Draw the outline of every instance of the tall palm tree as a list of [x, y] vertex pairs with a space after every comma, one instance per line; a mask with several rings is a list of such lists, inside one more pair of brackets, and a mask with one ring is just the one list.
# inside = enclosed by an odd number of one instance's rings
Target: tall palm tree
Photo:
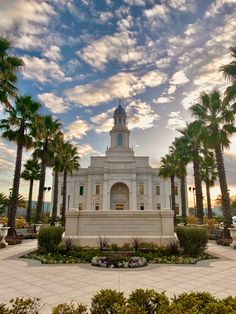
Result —
[[58, 199], [59, 179], [59, 174], [63, 169], [63, 144], [64, 144], [63, 140], [63, 136], [60, 134], [56, 136], [55, 135], [54, 141], [53, 139], [52, 145], [54, 152], [54, 160], [53, 164], [54, 178], [53, 200], [52, 213], [51, 225], [54, 225], [56, 221], [57, 215], [58, 203]]
[[16, 87], [17, 77], [16, 73], [18, 69], [24, 65], [23, 60], [15, 56], [9, 55], [8, 53], [11, 47], [11, 43], [8, 39], [1, 36], [0, 37], [0, 103], [3, 103], [8, 109], [12, 107], [11, 106], [9, 99], [15, 99], [17, 95], [17, 89]]
[[65, 226], [65, 215], [66, 209], [67, 189], [67, 179], [68, 173], [72, 174], [73, 171], [78, 171], [80, 166], [79, 162], [79, 158], [77, 150], [78, 149], [71, 144], [72, 143], [66, 142], [65, 142], [63, 146], [63, 156], [62, 160], [63, 164], [63, 188], [62, 195], [63, 193], [62, 208], [62, 217], [61, 215], [62, 226]]
[[34, 120], [40, 107], [40, 103], [33, 101], [32, 96], [21, 96], [16, 98], [16, 102], [14, 107], [10, 109], [6, 109], [7, 118], [0, 121], [0, 129], [3, 129], [2, 137], [12, 142], [16, 143], [17, 147], [16, 161], [15, 166], [12, 194], [9, 213], [8, 222], [10, 228], [9, 233], [10, 237], [15, 235], [15, 222], [16, 212], [18, 204], [18, 199], [20, 180], [23, 148], [28, 149], [32, 148], [34, 144], [32, 134], [31, 132], [34, 124]]
[[181, 202], [182, 218], [185, 224], [186, 222], [186, 214], [187, 210], [186, 205], [186, 179], [187, 171], [186, 169], [187, 165], [190, 161], [190, 157], [187, 152], [187, 142], [185, 137], [181, 135], [181, 137], [175, 139], [171, 146], [170, 147], [170, 152], [175, 155], [176, 163], [177, 163], [176, 176], [180, 178], [181, 186]]
[[215, 185], [214, 184], [217, 178], [216, 166], [215, 159], [213, 152], [208, 150], [209, 149], [204, 149], [203, 157], [201, 161], [201, 177], [204, 182], [205, 182], [206, 190], [207, 203], [208, 213], [208, 217], [210, 220], [213, 216], [212, 211], [211, 201], [210, 188]]
[[35, 180], [39, 180], [40, 174], [40, 165], [37, 159], [29, 159], [24, 165], [24, 169], [22, 173], [21, 174], [21, 178], [30, 182], [28, 200], [27, 207], [27, 211], [26, 220], [30, 225], [31, 223], [31, 219], [32, 203], [33, 185]]
[[218, 174], [222, 198], [223, 207], [222, 205], [223, 212], [225, 231], [225, 236], [229, 235], [227, 229], [231, 226], [232, 220], [230, 209], [230, 199], [225, 171], [223, 153], [223, 149], [229, 147], [230, 141], [229, 139], [232, 134], [236, 132], [235, 121], [235, 115], [236, 107], [227, 102], [221, 99], [220, 91], [214, 90], [209, 95], [203, 92], [200, 97], [200, 102], [194, 105], [190, 108], [194, 117], [196, 117], [201, 124], [202, 128], [205, 133], [204, 139], [207, 147], [214, 149], [215, 153]]
[[32, 155], [36, 158], [40, 158], [41, 162], [40, 176], [39, 185], [38, 200], [36, 210], [36, 223], [42, 220], [43, 201], [44, 195], [44, 190], [46, 171], [46, 166], [52, 166], [53, 159], [54, 155], [52, 148], [52, 142], [56, 135], [61, 134], [61, 123], [57, 120], [53, 120], [52, 116], [46, 115], [48, 116], [42, 116], [38, 118], [37, 122], [37, 126], [34, 130], [34, 136], [38, 139], [36, 145], [37, 147]]
[[171, 208], [174, 212], [174, 218], [176, 218], [176, 212], [175, 193], [175, 178], [177, 171], [177, 166], [176, 159], [174, 154], [166, 154], [164, 158], [163, 156], [161, 159], [161, 166], [159, 172], [159, 176], [163, 178], [163, 179], [170, 178], [171, 186]]
[[225, 93], [226, 97], [225, 96], [225, 101], [229, 102], [234, 99], [235, 99], [236, 95], [236, 46], [230, 48], [231, 54], [232, 57], [234, 58], [233, 61], [226, 65], [221, 66], [219, 70], [223, 72], [224, 77], [232, 82], [232, 85], [227, 88]]
[[201, 159], [200, 154], [202, 147], [201, 148], [202, 143], [201, 141], [202, 133], [202, 129], [201, 124], [196, 121], [193, 122], [186, 125], [188, 126], [184, 129], [179, 130], [179, 132], [183, 134], [184, 138], [184, 140], [186, 143], [186, 152], [189, 156], [189, 160], [193, 163], [194, 178], [196, 195], [196, 205], [197, 211], [198, 223], [203, 224], [203, 218], [204, 214], [203, 209], [203, 197], [201, 180], [200, 167], [200, 163]]

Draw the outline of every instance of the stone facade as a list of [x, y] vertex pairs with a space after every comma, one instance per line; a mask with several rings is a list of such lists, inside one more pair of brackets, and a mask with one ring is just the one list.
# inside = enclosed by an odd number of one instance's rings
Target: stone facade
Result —
[[[112, 226], [119, 225], [116, 230], [121, 230], [123, 225], [118, 222], [123, 220], [126, 225], [134, 226], [136, 233], [131, 230], [127, 234], [127, 230], [119, 231], [124, 240], [137, 233], [143, 237], [152, 239], [155, 243], [161, 243], [162, 237], [166, 237], [167, 243], [173, 236], [173, 211], [170, 210], [170, 180], [164, 180], [159, 177], [159, 169], [153, 168], [149, 165], [149, 157], [144, 157], [134, 156], [134, 152], [129, 143], [130, 132], [126, 125], [126, 114], [124, 109], [119, 105], [114, 113], [114, 125], [110, 133], [111, 143], [104, 156], [91, 157], [91, 165], [87, 168], [82, 168], [70, 175], [68, 175], [67, 192], [66, 234], [78, 239], [79, 235], [83, 244], [94, 243], [94, 237], [102, 233], [102, 229], [101, 221], [105, 220], [107, 228], [103, 233], [108, 236], [113, 238], [114, 242], [117, 236]], [[181, 214], [180, 181], [176, 178], [176, 195], [177, 213]], [[60, 206], [63, 197], [59, 194], [58, 216], [60, 213]], [[151, 219], [155, 223], [149, 228], [146, 222]], [[59, 186], [62, 186], [62, 174], [59, 178]], [[140, 228], [141, 224], [146, 227], [146, 233]], [[90, 239], [86, 243], [85, 238]], [[98, 225], [98, 230], [94, 227]]]

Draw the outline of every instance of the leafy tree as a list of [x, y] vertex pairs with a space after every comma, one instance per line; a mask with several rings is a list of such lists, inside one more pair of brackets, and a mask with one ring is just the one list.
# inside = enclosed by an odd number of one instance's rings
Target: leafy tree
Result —
[[72, 174], [73, 171], [78, 171], [78, 170], [80, 166], [79, 162], [79, 158], [77, 150], [78, 149], [71, 144], [72, 143], [66, 142], [63, 145], [62, 164], [63, 162], [63, 191], [62, 210], [62, 215], [61, 219], [62, 223], [62, 226], [65, 226], [65, 213], [66, 209], [67, 189], [67, 179], [68, 173]]
[[226, 95], [225, 100], [226, 102], [230, 102], [230, 101], [235, 99], [236, 95], [236, 46], [230, 48], [231, 54], [232, 57], [234, 58], [233, 61], [226, 65], [224, 65], [220, 67], [220, 71], [222, 71], [225, 78], [232, 82], [232, 85], [227, 88], [225, 94]]
[[0, 211], [2, 212], [7, 208], [8, 200], [7, 196], [3, 193], [0, 193]]
[[190, 157], [187, 152], [187, 142], [185, 137], [181, 135], [181, 137], [175, 139], [171, 146], [170, 147], [170, 152], [175, 155], [176, 162], [177, 164], [176, 175], [179, 179], [180, 177], [181, 185], [181, 201], [182, 217], [184, 222], [186, 223], [186, 178], [187, 172], [186, 167], [190, 160]]
[[9, 99], [13, 98], [14, 99], [16, 98], [17, 94], [16, 81], [17, 83], [17, 77], [16, 73], [18, 69], [24, 65], [23, 60], [15, 56], [9, 55], [9, 51], [11, 47], [11, 43], [8, 39], [1, 36], [0, 37], [0, 103], [4, 104], [9, 110], [11, 106]]
[[227, 229], [231, 226], [232, 220], [230, 209], [230, 200], [224, 164], [223, 151], [224, 148], [228, 148], [230, 143], [229, 139], [232, 134], [236, 132], [235, 121], [235, 117], [236, 105], [230, 105], [227, 101], [221, 100], [221, 96], [219, 91], [213, 90], [210, 94], [202, 93], [200, 97], [200, 102], [194, 105], [190, 108], [194, 117], [198, 119], [199, 123], [202, 125], [202, 129], [204, 133], [204, 140], [206, 147], [214, 149], [215, 153], [218, 174], [222, 198], [222, 204], [225, 229], [225, 236], [227, 232]]
[[46, 166], [52, 166], [53, 164], [54, 153], [52, 147], [52, 143], [55, 137], [59, 134], [61, 134], [61, 129], [60, 131], [61, 123], [57, 120], [53, 120], [52, 116], [46, 115], [48, 116], [42, 116], [38, 117], [37, 121], [36, 126], [33, 133], [37, 139], [36, 146], [33, 156], [41, 160], [41, 164], [40, 175], [39, 186], [38, 199], [36, 211], [36, 223], [42, 220], [43, 201], [44, 195], [44, 190], [46, 171]]
[[166, 154], [164, 158], [163, 156], [161, 159], [161, 165], [159, 173], [159, 176], [163, 178], [163, 179], [170, 178], [171, 186], [171, 208], [174, 212], [174, 216], [176, 219], [176, 213], [175, 194], [175, 177], [177, 173], [177, 167], [176, 156], [173, 154]]
[[40, 165], [37, 159], [29, 159], [24, 165], [24, 170], [21, 174], [21, 178], [30, 182], [28, 199], [27, 210], [26, 220], [30, 225], [31, 221], [32, 201], [33, 187], [33, 185], [35, 180], [39, 180], [40, 174]]
[[198, 219], [200, 224], [203, 224], [203, 197], [201, 179], [200, 168], [200, 164], [201, 160], [200, 153], [202, 149], [202, 129], [201, 124], [196, 121], [186, 125], [188, 126], [185, 129], [179, 130], [183, 135], [184, 136], [184, 140], [186, 144], [186, 152], [189, 156], [189, 160], [193, 163], [194, 178], [196, 195], [196, 203], [197, 213]]
[[9, 211], [8, 224], [10, 228], [9, 232], [9, 236], [15, 236], [15, 224], [16, 212], [18, 205], [18, 199], [20, 180], [23, 148], [28, 149], [32, 148], [34, 144], [32, 134], [31, 132], [33, 128], [35, 117], [40, 107], [39, 103], [34, 101], [31, 96], [19, 96], [16, 100], [15, 106], [10, 109], [6, 109], [7, 118], [0, 121], [0, 129], [3, 130], [2, 137], [12, 142], [16, 143], [17, 147], [16, 159], [14, 175], [12, 195]]
[[213, 152], [208, 150], [209, 149], [205, 149], [203, 157], [201, 161], [201, 177], [204, 182], [205, 182], [206, 188], [207, 203], [208, 213], [208, 218], [210, 219], [213, 217], [212, 212], [211, 200], [210, 191], [210, 187], [214, 186], [214, 182], [215, 182], [217, 178], [216, 165], [214, 156]]
[[55, 223], [57, 217], [58, 199], [59, 178], [59, 174], [63, 169], [63, 144], [64, 144], [63, 140], [63, 136], [59, 133], [58, 136], [57, 134], [52, 142], [52, 146], [54, 153], [54, 160], [53, 164], [54, 176], [54, 180], [53, 199], [52, 214], [51, 225], [53, 226]]

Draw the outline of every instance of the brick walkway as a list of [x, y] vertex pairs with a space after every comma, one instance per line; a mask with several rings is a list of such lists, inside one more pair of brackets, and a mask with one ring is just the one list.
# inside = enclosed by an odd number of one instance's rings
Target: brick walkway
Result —
[[169, 297], [182, 292], [199, 291], [208, 291], [217, 297], [221, 298], [230, 295], [236, 295], [236, 251], [231, 248], [215, 245], [213, 242], [209, 244], [208, 252], [215, 256], [219, 256], [221, 259], [201, 262], [196, 265], [150, 265], [144, 268], [129, 270], [115, 270], [96, 268], [87, 264], [71, 265], [42, 265], [37, 261], [28, 260], [17, 258], [36, 247], [36, 240], [26, 240], [21, 245], [13, 246], [0, 250], [0, 303], [9, 301], [12, 298], [24, 296], [29, 297], [39, 297], [45, 305], [41, 313], [51, 313], [50, 310], [54, 305], [71, 300], [78, 300], [85, 304], [89, 304], [91, 296], [103, 288], [111, 288], [123, 291], [127, 294], [135, 288], [152, 288], [162, 292], [164, 289]]

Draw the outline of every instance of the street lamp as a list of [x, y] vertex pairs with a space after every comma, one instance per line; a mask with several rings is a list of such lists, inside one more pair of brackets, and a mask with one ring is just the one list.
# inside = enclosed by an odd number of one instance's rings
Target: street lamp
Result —
[[171, 195], [169, 195], [169, 196], [170, 209], [172, 210], [172, 206]]
[[9, 189], [9, 199], [7, 211], [7, 216], [9, 219], [10, 210], [10, 206], [12, 194], [12, 190], [14, 189], [10, 188]]
[[194, 209], [196, 212], [195, 198], [195, 192], [196, 188], [194, 187], [189, 187], [189, 191], [191, 192], [192, 190], [193, 196], [193, 201]]
[[43, 214], [45, 209], [44, 207], [46, 206], [44, 206], [45, 204], [44, 200], [45, 192], [49, 192], [51, 189], [51, 187], [44, 187], [43, 200]]

